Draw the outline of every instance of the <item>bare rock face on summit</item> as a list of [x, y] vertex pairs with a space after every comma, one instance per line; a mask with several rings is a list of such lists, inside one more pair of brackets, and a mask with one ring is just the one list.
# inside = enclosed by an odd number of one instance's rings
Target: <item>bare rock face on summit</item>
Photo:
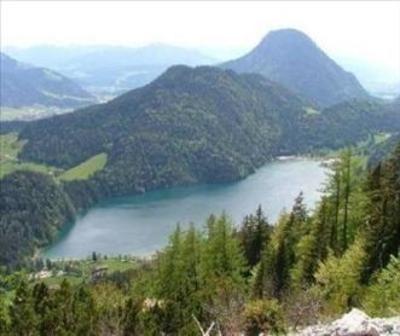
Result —
[[288, 88], [294, 92], [310, 100], [321, 107], [325, 107], [336, 104], [349, 99], [363, 99], [369, 96], [353, 74], [344, 70], [327, 55], [305, 34], [295, 29], [284, 29], [270, 32], [252, 51], [240, 58], [222, 64], [222, 68], [228, 68], [240, 73], [258, 73]]

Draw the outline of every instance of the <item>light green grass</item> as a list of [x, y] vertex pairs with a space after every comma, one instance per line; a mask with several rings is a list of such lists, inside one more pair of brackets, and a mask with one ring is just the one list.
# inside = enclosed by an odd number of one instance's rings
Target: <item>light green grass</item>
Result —
[[19, 152], [22, 148], [24, 144], [24, 142], [18, 140], [18, 136], [17, 133], [7, 133], [9, 134], [0, 135], [0, 163], [5, 162], [16, 159]]
[[0, 179], [9, 174], [15, 171], [20, 170], [28, 170], [45, 173], [51, 174], [55, 174], [57, 170], [56, 168], [46, 166], [46, 165], [29, 162], [20, 161], [17, 157], [19, 153], [26, 142], [18, 140], [18, 135], [15, 133], [7, 133], [9, 134], [0, 135]]
[[92, 157], [80, 164], [66, 171], [58, 177], [61, 180], [67, 181], [87, 179], [94, 174], [94, 173], [103, 169], [107, 161], [107, 153], [102, 153]]
[[9, 174], [15, 171], [27, 170], [32, 171], [38, 172], [46, 174], [54, 175], [57, 170], [57, 169], [40, 164], [29, 162], [16, 162], [10, 161], [8, 162], [0, 163], [0, 179]]
[[[42, 282], [46, 283], [48, 285], [57, 285], [61, 284], [63, 280], [68, 280], [72, 284], [78, 284], [84, 282], [89, 282], [91, 279], [91, 274], [93, 269], [99, 267], [107, 267], [107, 273], [110, 274], [117, 271], [123, 272], [128, 270], [137, 268], [138, 264], [135, 260], [131, 258], [127, 260], [121, 260], [117, 258], [110, 258], [106, 260], [104, 259], [99, 260], [96, 262], [87, 259], [75, 261], [73, 264], [75, 269], [79, 270], [83, 275], [75, 275], [74, 273], [61, 275], [62, 276], [52, 276], [47, 278], [35, 280], [35, 283]], [[67, 261], [60, 261], [59, 266], [64, 264], [69, 262]]]
[[377, 144], [381, 143], [389, 138], [392, 135], [389, 133], [382, 132], [374, 134], [374, 140], [375, 144]]
[[54, 176], [58, 176], [59, 179], [64, 181], [81, 180], [91, 177], [94, 173], [103, 169], [107, 161], [107, 154], [103, 153], [94, 156], [82, 163], [64, 172], [60, 169], [42, 164], [31, 162], [22, 161], [18, 159], [18, 154], [22, 149], [25, 143], [26, 142], [18, 140], [18, 136], [17, 133], [7, 133], [9, 134], [0, 135], [0, 179], [13, 172], [19, 170], [27, 170], [50, 174]]
[[72, 109], [53, 107], [44, 106], [40, 105], [33, 106], [29, 106], [16, 108], [6, 107], [1, 107], [1, 121], [22, 120], [33, 120], [41, 118], [48, 117], [54, 115], [63, 114], [71, 111]]
[[307, 115], [316, 115], [320, 114], [320, 112], [311, 107], [305, 107], [304, 110], [305, 111]]

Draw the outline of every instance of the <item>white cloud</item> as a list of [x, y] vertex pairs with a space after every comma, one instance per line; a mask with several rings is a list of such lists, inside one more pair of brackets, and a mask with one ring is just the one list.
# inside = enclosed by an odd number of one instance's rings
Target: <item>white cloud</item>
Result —
[[315, 40], [320, 47], [332, 55], [344, 55], [387, 66], [400, 74], [400, 1], [281, 1], [277, 2], [243, 1], [185, 1], [160, 1], [131, 1], [1, 1], [1, 45], [27, 46], [38, 44], [97, 44], [142, 45], [154, 42], [160, 42], [183, 46], [212, 50], [237, 49], [246, 50], [252, 48], [271, 29], [290, 27], [301, 29]]

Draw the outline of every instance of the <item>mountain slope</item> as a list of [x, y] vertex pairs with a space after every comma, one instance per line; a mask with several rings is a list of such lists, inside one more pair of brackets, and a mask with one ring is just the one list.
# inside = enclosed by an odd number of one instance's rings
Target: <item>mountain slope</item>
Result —
[[365, 139], [371, 133], [382, 131], [390, 132], [400, 128], [397, 118], [390, 119], [389, 114], [379, 103], [370, 101], [351, 101], [338, 104], [322, 111], [315, 110], [310, 103], [283, 87], [257, 74], [238, 74], [233, 71], [212, 67], [199, 67], [173, 66], [149, 85], [129, 92], [105, 104], [96, 105], [67, 114], [25, 124], [19, 136], [25, 144], [19, 155], [20, 160], [37, 162], [65, 169], [70, 169], [102, 153], [106, 154], [107, 161], [104, 167], [87, 180], [70, 183], [67, 188], [74, 195], [73, 200], [79, 199], [83, 202], [105, 196], [127, 194], [176, 185], [204, 182], [209, 183], [237, 180], [248, 175], [275, 155], [294, 154], [322, 148], [338, 148]]
[[284, 29], [270, 32], [251, 52], [241, 58], [224, 63], [221, 67], [232, 69], [240, 73], [247, 72], [261, 74], [283, 85], [297, 93], [309, 99], [322, 107], [332, 105], [351, 98], [366, 98], [367, 94], [353, 74], [345, 71], [330, 58], [307, 36], [301, 32], [293, 29]]
[[68, 197], [51, 177], [35, 172], [23, 171], [25, 172], [15, 172], [1, 180], [0, 207], [0, 265], [14, 266], [15, 263], [23, 261], [25, 256], [32, 255], [37, 247], [41, 247], [49, 243], [64, 224], [74, 218], [74, 210]]
[[170, 66], [178, 64], [193, 65], [215, 64], [215, 60], [195, 50], [188, 49], [162, 44], [153, 44], [137, 48], [131, 47], [109, 46], [69, 47], [39, 46], [23, 49], [8, 49], [11, 54], [27, 62], [53, 68], [73, 79], [93, 92], [117, 94], [149, 83], [162, 73]]
[[96, 175], [112, 194], [125, 193], [184, 183], [228, 181], [244, 177], [278, 152], [277, 145], [283, 143], [279, 148], [290, 147], [289, 140], [294, 142], [296, 122], [305, 112], [306, 102], [285, 89], [258, 75], [239, 75], [233, 72], [210, 67], [191, 68], [183, 66], [176, 66], [171, 68], [150, 85], [127, 93], [106, 104], [92, 106], [74, 113], [30, 123], [20, 134], [20, 138], [28, 141], [21, 154], [21, 158], [69, 169], [97, 154], [104, 152], [109, 156], [104, 170]]
[[60, 107], [76, 107], [86, 105], [95, 102], [95, 98], [74, 82], [58, 73], [48, 69], [35, 67], [15, 60], [2, 53], [0, 54], [1, 84], [1, 106], [14, 107], [23, 107], [35, 105], [53, 106]]

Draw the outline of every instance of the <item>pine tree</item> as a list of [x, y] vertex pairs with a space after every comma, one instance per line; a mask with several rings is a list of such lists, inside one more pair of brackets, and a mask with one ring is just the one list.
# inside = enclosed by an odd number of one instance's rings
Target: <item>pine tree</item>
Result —
[[11, 327], [11, 331], [13, 335], [27, 336], [31, 336], [36, 335], [37, 318], [33, 306], [33, 301], [27, 284], [24, 280], [19, 285], [16, 291], [14, 300], [10, 309]]
[[363, 301], [363, 305], [367, 310], [368, 313], [374, 316], [387, 316], [394, 315], [395, 313], [400, 311], [400, 257], [391, 256], [389, 264], [381, 271], [377, 275], [376, 280], [368, 289]]
[[255, 215], [249, 215], [244, 218], [242, 226], [240, 230], [239, 235], [245, 254], [247, 262], [250, 267], [254, 267], [260, 260], [262, 251], [269, 239], [272, 230], [266, 218], [260, 205], [257, 209]]
[[195, 327], [192, 315], [194, 314], [197, 316], [201, 315], [201, 306], [198, 297], [198, 292], [200, 288], [200, 279], [198, 274], [199, 270], [200, 254], [200, 238], [192, 224], [187, 232], [182, 232], [179, 226], [171, 237], [170, 243], [165, 252], [160, 258], [159, 271], [156, 294], [158, 299], [162, 300], [165, 306], [165, 320], [163, 326], [164, 332], [178, 334], [191, 331]]
[[233, 224], [224, 213], [219, 217], [211, 216], [207, 223], [207, 237], [203, 245], [200, 263], [201, 293], [202, 301], [206, 308], [211, 319], [219, 321], [228, 335], [239, 331], [237, 315], [241, 311], [244, 298], [245, 286], [245, 279], [244, 275], [247, 270], [244, 254], [239, 241], [234, 233]]
[[94, 336], [98, 334], [96, 328], [96, 314], [94, 301], [89, 290], [87, 289], [85, 285], [81, 285], [75, 292], [73, 298], [72, 309], [74, 321], [73, 326], [74, 333], [77, 335], [92, 335]]
[[368, 213], [365, 231], [366, 239], [366, 248], [368, 255], [368, 259], [366, 271], [364, 275], [364, 281], [368, 280], [373, 272], [386, 266], [390, 259], [390, 255], [397, 255], [400, 248], [400, 143], [392, 156], [386, 161], [381, 163], [370, 173], [366, 189], [369, 200], [367, 208]]
[[327, 254], [327, 250], [329, 245], [329, 233], [327, 223], [327, 198], [323, 196], [321, 203], [312, 219], [310, 232], [302, 237], [296, 247], [295, 254], [295, 264], [291, 272], [291, 289], [300, 290], [306, 288], [314, 282], [314, 273], [316, 272], [319, 262], [324, 260]]
[[332, 252], [324, 262], [320, 262], [318, 269], [315, 275], [316, 283], [313, 289], [327, 306], [327, 311], [333, 314], [340, 313], [353, 306], [359, 301], [361, 292], [361, 285], [360, 281], [365, 264], [365, 259], [366, 255], [364, 247], [364, 240], [360, 238], [354, 242], [342, 256], [335, 256]]

